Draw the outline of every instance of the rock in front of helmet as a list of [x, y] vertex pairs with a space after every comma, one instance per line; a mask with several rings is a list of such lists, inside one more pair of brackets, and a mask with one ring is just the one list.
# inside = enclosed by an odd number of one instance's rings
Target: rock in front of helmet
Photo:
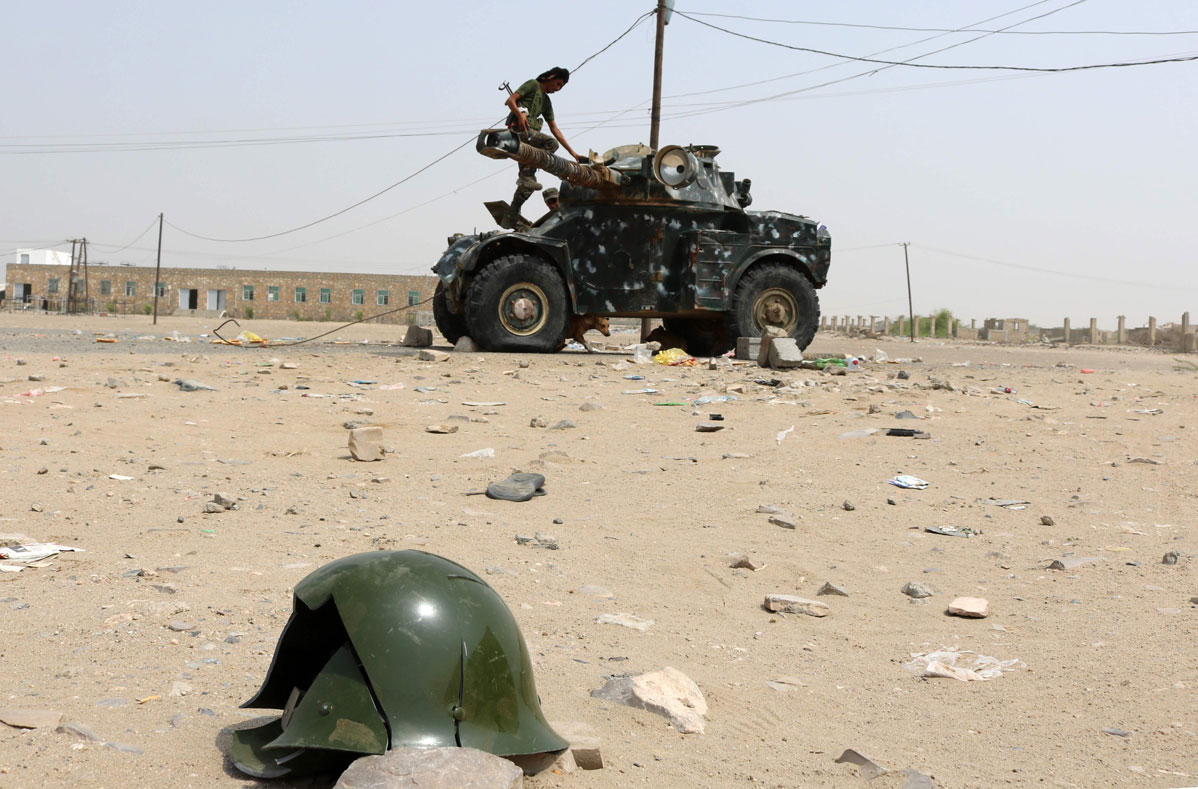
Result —
[[243, 707], [284, 709], [282, 717], [257, 728], [233, 732], [232, 758], [239, 769], [257, 777], [300, 776], [340, 769], [350, 759], [402, 747], [473, 747], [501, 756], [557, 751], [569, 745], [546, 722], [536, 693], [529, 653], [514, 617], [497, 593], [478, 575], [449, 559], [419, 551], [376, 551], [346, 557], [317, 569], [295, 586], [294, 611], [283, 631], [262, 688]]

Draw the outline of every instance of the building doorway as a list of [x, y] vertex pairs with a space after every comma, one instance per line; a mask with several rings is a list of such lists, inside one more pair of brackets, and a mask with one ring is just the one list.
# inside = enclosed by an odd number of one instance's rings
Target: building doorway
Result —
[[207, 292], [207, 304], [206, 309], [214, 311], [222, 311], [226, 309], [226, 290], [209, 289]]
[[178, 291], [179, 308], [184, 309], [193, 310], [198, 308], [198, 289], [192, 289], [180, 288]]

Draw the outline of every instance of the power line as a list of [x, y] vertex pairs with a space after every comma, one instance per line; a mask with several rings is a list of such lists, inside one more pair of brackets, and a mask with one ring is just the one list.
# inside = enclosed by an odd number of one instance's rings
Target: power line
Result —
[[1051, 73], [1057, 73], [1099, 69], [1141, 66], [1180, 62], [1198, 61], [1198, 55], [1179, 57], [1117, 62], [1060, 67], [1037, 67], [994, 65], [960, 65], [915, 63], [908, 61], [894, 61], [863, 57], [858, 57], [806, 47], [791, 45], [738, 32], [698, 19], [675, 9], [676, 14], [693, 22], [736, 37], [790, 50], [804, 52], [849, 60], [892, 66], [904, 66], [912, 68], [955, 70], [994, 70]]
[[572, 71], [576, 72], [592, 60], [603, 53], [631, 32], [647, 18], [655, 13], [654, 9], [643, 14], [639, 17], [622, 33], [602, 48], [586, 58], [577, 66]]
[[982, 32], [994, 34], [1017, 35], [1107, 35], [1152, 36], [1193, 35], [1198, 34], [1198, 30], [1152, 31], [1075, 30], [1035, 31], [983, 30], [972, 26], [964, 29], [910, 27], [804, 20], [797, 20], [754, 17], [720, 13], [691, 11], [692, 16], [727, 18], [750, 21], [800, 25], [824, 26], [912, 32]]
[[[105, 253], [107, 255], [114, 255], [131, 247], [139, 241], [154, 225], [158, 223], [158, 219], [155, 217], [142, 233], [137, 236], [134, 240], [119, 248]], [[108, 245], [91, 242], [93, 246], [108, 246]]]
[[465, 147], [472, 142], [474, 138], [468, 138], [456, 147], [413, 172], [381, 190], [338, 211], [307, 223], [287, 230], [255, 237], [235, 238], [221, 238], [202, 235], [184, 229], [171, 222], [166, 223], [176, 230], [186, 235], [203, 240], [217, 242], [230, 243], [256, 241], [278, 237], [302, 230], [332, 219], [377, 198], [417, 176], [450, 156]]
[[970, 255], [921, 244], [911, 244], [927, 251], [958, 258], [980, 262], [1003, 267], [1052, 275], [1075, 279], [1094, 281], [1124, 286], [1142, 287], [1156, 289], [1179, 290], [1193, 292], [1198, 292], [1198, 288], [1181, 286], [1170, 284], [1159, 284], [1140, 281], [1118, 279], [1092, 275], [1067, 272], [1022, 264], [1013, 263], [975, 255]]

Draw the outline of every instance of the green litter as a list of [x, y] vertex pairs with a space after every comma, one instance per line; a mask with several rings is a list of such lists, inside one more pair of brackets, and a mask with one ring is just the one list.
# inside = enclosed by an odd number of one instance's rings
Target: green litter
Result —
[[662, 402], [653, 403], [654, 406], [685, 406], [689, 404], [679, 401], [664, 401]]

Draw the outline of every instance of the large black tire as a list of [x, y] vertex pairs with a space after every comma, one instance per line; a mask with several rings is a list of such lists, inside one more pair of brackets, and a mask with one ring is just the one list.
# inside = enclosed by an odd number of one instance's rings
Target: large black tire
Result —
[[494, 351], [549, 353], [559, 348], [568, 328], [570, 313], [565, 285], [556, 269], [548, 262], [528, 254], [514, 254], [496, 259], [475, 275], [467, 293], [466, 306], [466, 323], [472, 338], [481, 348]]
[[810, 280], [797, 267], [779, 262], [765, 262], [750, 269], [743, 277], [737, 287], [725, 316], [725, 332], [734, 344], [737, 337], [759, 337], [766, 326], [773, 325], [783, 328], [790, 337], [794, 338], [799, 348], [804, 349], [811, 343], [818, 328], [820, 313], [818, 297]]
[[735, 337], [730, 340], [726, 337], [726, 327], [718, 320], [685, 319], [679, 318], [664, 318], [663, 327], [668, 331], [685, 339], [687, 344], [687, 352], [693, 356], [715, 356], [723, 354], [732, 348], [735, 343]]
[[451, 345], [456, 344], [459, 339], [467, 334], [467, 329], [465, 316], [461, 314], [455, 314], [450, 311], [445, 294], [445, 289], [442, 283], [438, 282], [436, 286], [432, 304], [435, 324], [442, 335]]

